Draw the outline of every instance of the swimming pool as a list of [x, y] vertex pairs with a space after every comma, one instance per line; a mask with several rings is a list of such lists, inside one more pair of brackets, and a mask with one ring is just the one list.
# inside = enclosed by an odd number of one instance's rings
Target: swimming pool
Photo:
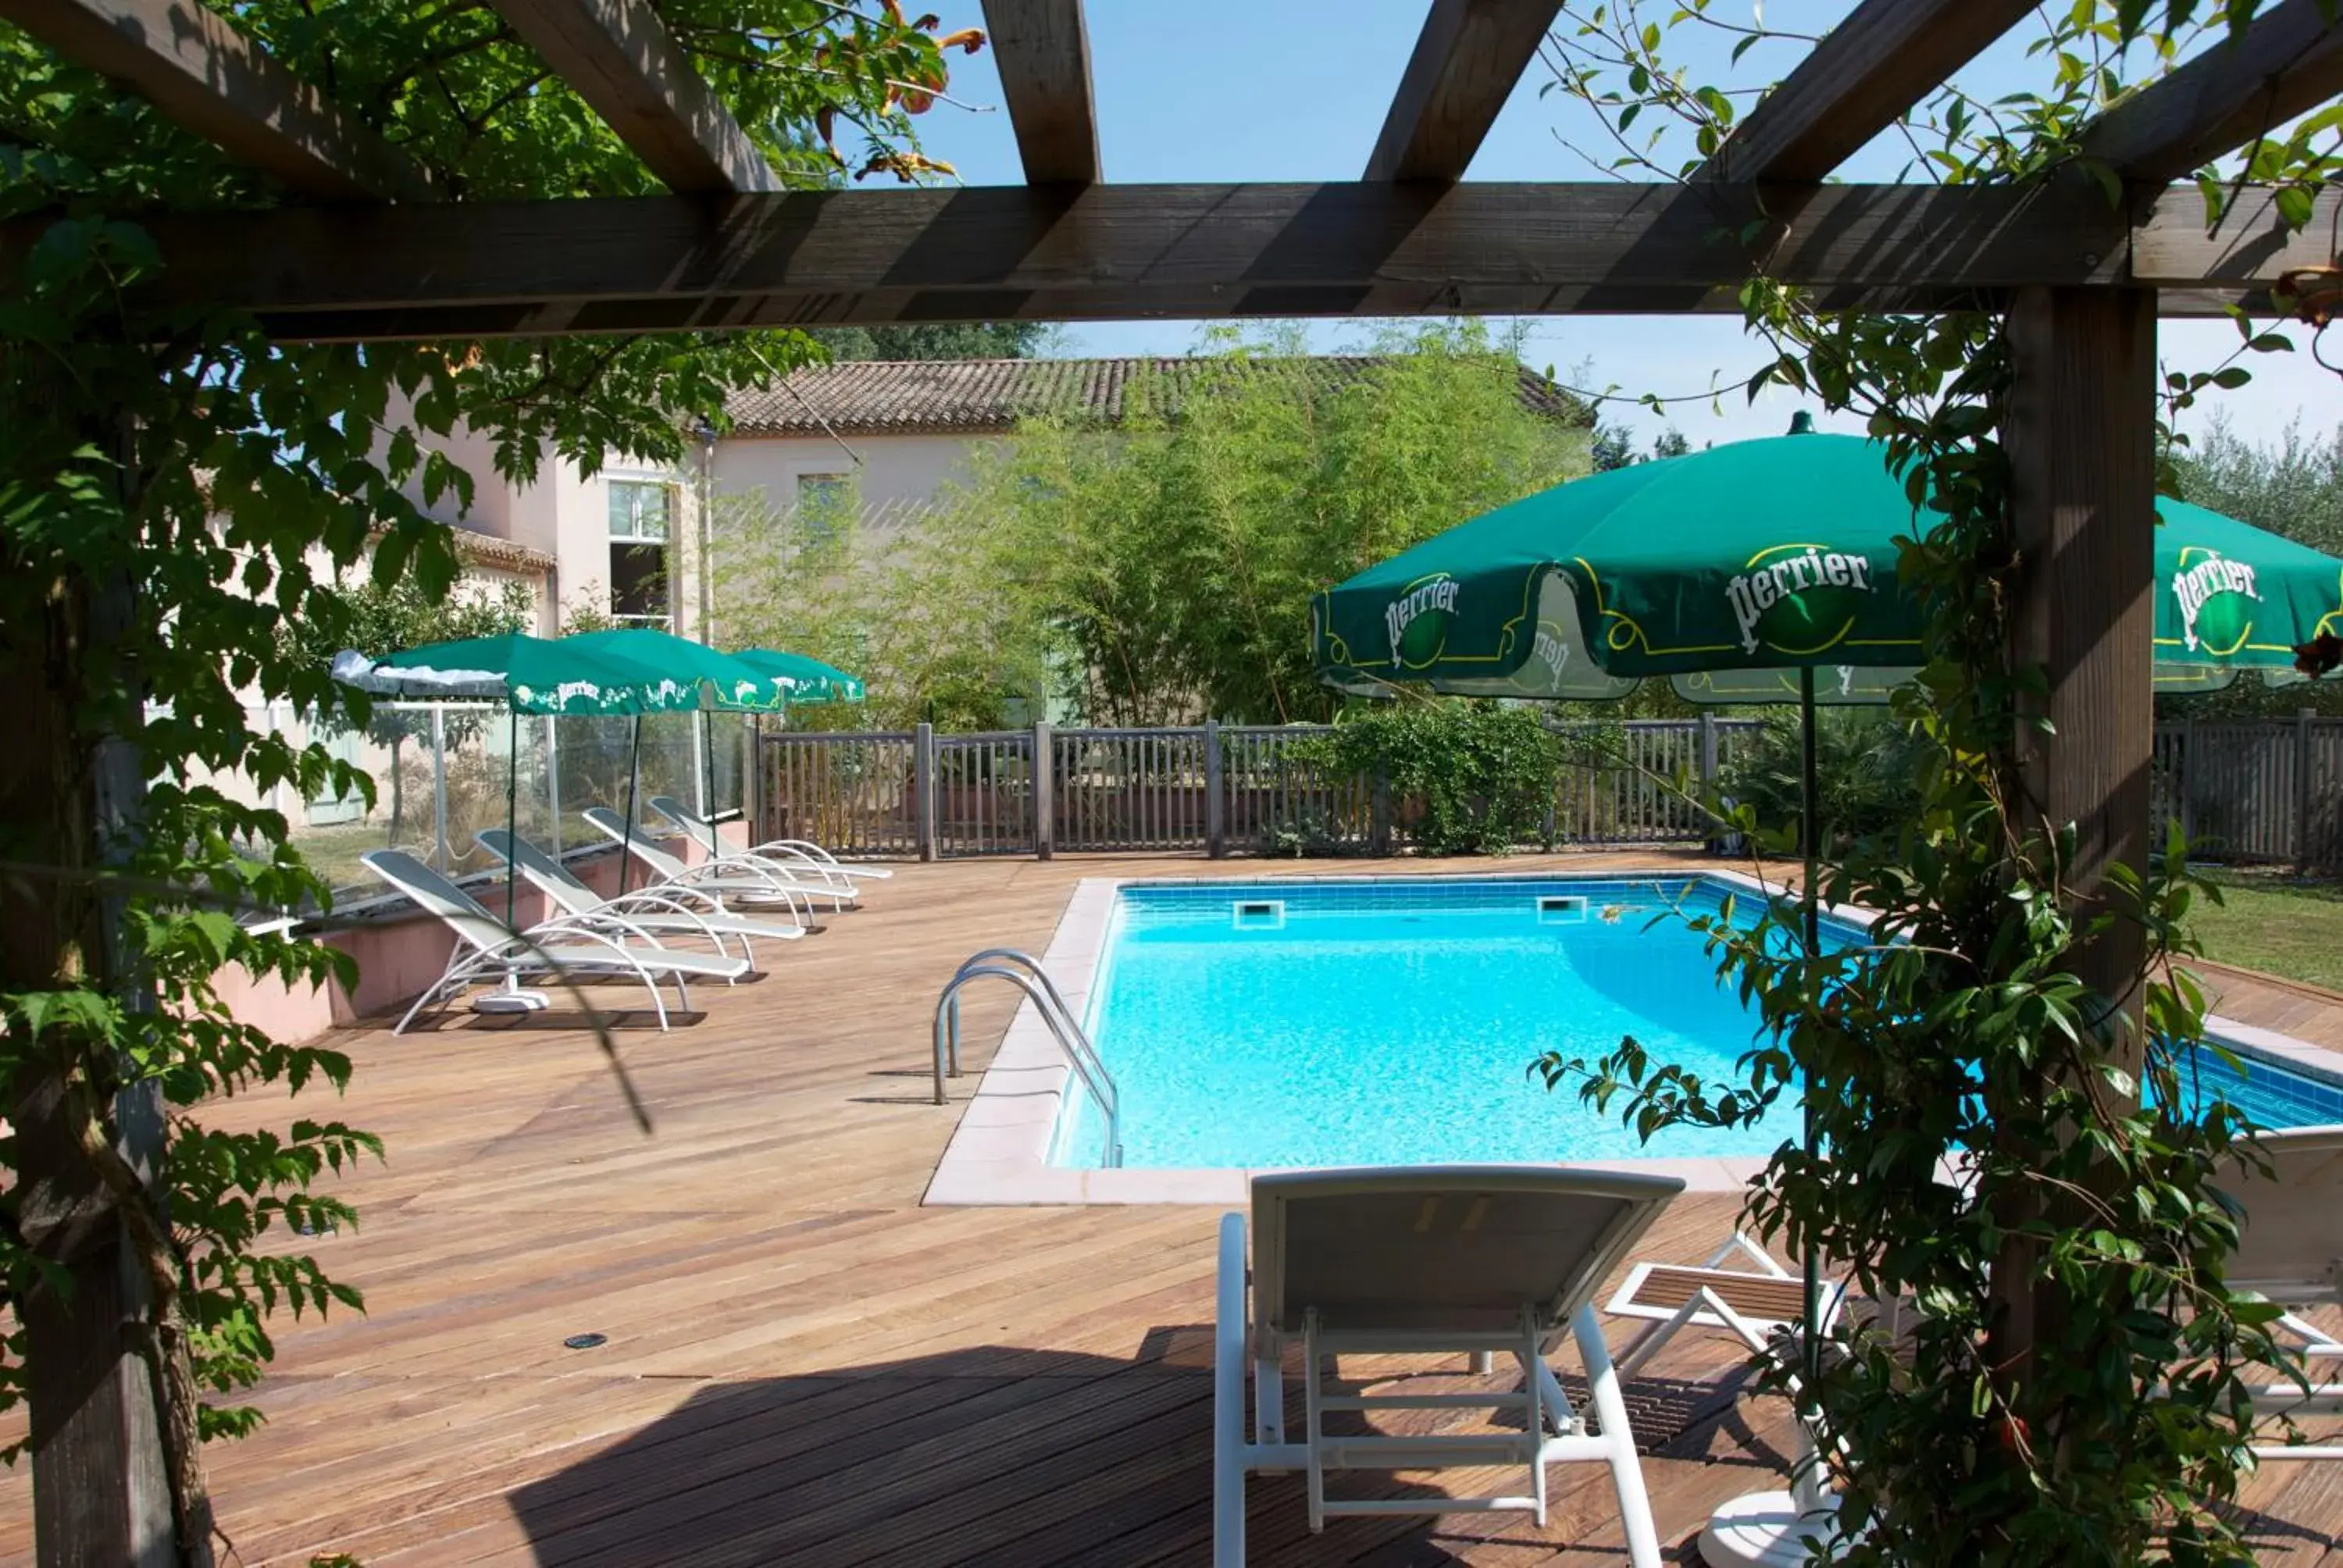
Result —
[[[1681, 925], [1651, 930], [1652, 919], [1675, 906], [1715, 912], [1725, 890], [1689, 878], [1632, 880], [1439, 879], [1124, 886], [1116, 907], [1085, 1025], [1121, 1093], [1124, 1165], [1135, 1167], [1290, 1166], [1636, 1159], [1768, 1153], [1782, 1139], [1778, 1128], [1669, 1131], [1645, 1145], [1614, 1119], [1595, 1120], [1567, 1092], [1551, 1094], [1525, 1075], [1530, 1060], [1547, 1050], [1600, 1057], [1631, 1033], [1655, 1055], [1710, 1077], [1729, 1077], [1752, 1032], [1737, 998], [1715, 983], [1713, 962]], [[1093, 1164], [1103, 1143], [1093, 1108], [1064, 1120], [1057, 1161]]]
[[[1668, 1170], [1711, 1190], [1740, 1186], [1796, 1128], [1790, 1115], [1739, 1130], [1669, 1129], [1649, 1141], [1528, 1075], [1529, 1063], [1548, 1050], [1595, 1059], [1632, 1033], [1653, 1055], [1713, 1078], [1737, 1079], [1736, 1060], [1752, 1044], [1754, 1019], [1716, 979], [1699, 937], [1665, 910], [1716, 911], [1729, 895], [1753, 911], [1764, 890], [1734, 872], [1624, 877], [1507, 876], [1085, 881], [1076, 892], [1046, 960], [1120, 1087], [1123, 1168], [1105, 1170], [1101, 1113], [1068, 1083], [1062, 1058], [1033, 1016], [1012, 1025], [931, 1186], [930, 1201], [1240, 1201], [1246, 1172], [1289, 1167], [1471, 1161], [1565, 1162]], [[2244, 1078], [2207, 1055], [2202, 1081], [2271, 1126], [2343, 1122], [2343, 1059], [2268, 1032], [2221, 1022], [2217, 1032], [2247, 1059]], [[1831, 918], [1825, 940], [1859, 940], [1857, 926]]]

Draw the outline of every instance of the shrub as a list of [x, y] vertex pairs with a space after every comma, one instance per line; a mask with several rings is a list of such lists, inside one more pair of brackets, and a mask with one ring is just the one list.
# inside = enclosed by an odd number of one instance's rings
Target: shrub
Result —
[[[1918, 746], [1885, 709], [1819, 709], [1816, 731], [1818, 809], [1826, 844], [1841, 844], [1863, 836], [1889, 830], [1916, 816], [1921, 801]], [[1719, 789], [1727, 799], [1754, 809], [1760, 828], [1781, 834], [1785, 844], [1798, 844], [1803, 815], [1801, 727], [1795, 711], [1769, 713], [1763, 729], [1744, 741], [1720, 769]]]
[[1387, 785], [1397, 824], [1424, 854], [1507, 853], [1523, 842], [1542, 840], [1564, 759], [1564, 741], [1544, 728], [1536, 709], [1490, 701], [1435, 699], [1405, 700], [1385, 707], [1346, 712], [1331, 731], [1295, 749], [1296, 759], [1315, 763], [1331, 774], [1378, 778]]
[[1328, 857], [1357, 852], [1357, 846], [1345, 840], [1328, 813], [1313, 808], [1303, 808], [1282, 819], [1263, 825], [1260, 834], [1260, 851], [1264, 857], [1294, 859]]

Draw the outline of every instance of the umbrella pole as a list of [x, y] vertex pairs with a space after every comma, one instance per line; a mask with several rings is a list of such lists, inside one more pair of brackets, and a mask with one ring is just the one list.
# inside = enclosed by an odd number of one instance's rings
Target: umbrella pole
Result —
[[[518, 707], [508, 703], [508, 845], [517, 845], [517, 793], [518, 758]], [[517, 862], [507, 865], [507, 907], [505, 921], [508, 928], [513, 928], [515, 921], [517, 884], [519, 877]]]
[[[699, 798], [696, 804], [703, 819], [712, 825], [717, 815], [718, 799], [713, 765], [713, 723], [709, 710], [703, 709], [695, 715], [695, 721], [700, 732], [702, 756]], [[716, 835], [711, 831], [710, 854], [719, 852]]]
[[[1718, 1568], [1779, 1568], [1780, 1564], [1814, 1560], [1809, 1540], [1821, 1542], [1824, 1561], [1838, 1558], [1845, 1547], [1835, 1528], [1836, 1500], [1824, 1490], [1821, 1452], [1813, 1427], [1802, 1414], [1795, 1419], [1797, 1442], [1789, 1491], [1752, 1494], [1727, 1502], [1714, 1512], [1700, 1538], [1701, 1560]], [[1819, 838], [1815, 680], [1812, 668], [1800, 669], [1801, 764], [1802, 933], [1809, 959], [1819, 955]], [[1815, 1398], [1819, 1387], [1821, 1295], [1818, 1252], [1811, 1242], [1803, 1251], [1803, 1320], [1799, 1351], [1804, 1398]], [[1811, 1159], [1819, 1144], [1811, 1107], [1803, 1110], [1803, 1148]]]
[[[1815, 682], [1813, 666], [1800, 668], [1801, 760], [1803, 878], [1802, 920], [1806, 956], [1811, 961], [1820, 955], [1818, 878], [1819, 839]], [[1809, 1398], [1819, 1389], [1820, 1278], [1817, 1249], [1809, 1241], [1803, 1257], [1804, 1362]], [[1794, 1478], [1793, 1493], [1805, 1510], [1820, 1503], [1820, 1456], [1802, 1422], [1802, 1469]], [[1818, 1151], [1813, 1110], [1802, 1096], [1805, 1152], [1811, 1161]]]
[[633, 719], [627, 806], [623, 826], [622, 856], [618, 890], [621, 896], [628, 890], [631, 861], [631, 835], [637, 814], [637, 799], [639, 782], [639, 755], [642, 716], [639, 713]]

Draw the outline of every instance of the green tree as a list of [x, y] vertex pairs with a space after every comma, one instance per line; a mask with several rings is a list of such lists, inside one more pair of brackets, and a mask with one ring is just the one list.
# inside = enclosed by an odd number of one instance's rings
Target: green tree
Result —
[[932, 528], [930, 517], [895, 515], [867, 525], [858, 497], [850, 492], [777, 506], [762, 491], [722, 498], [717, 511], [713, 583], [722, 638], [729, 647], [765, 646], [807, 654], [860, 676], [869, 692], [866, 703], [792, 709], [790, 727], [902, 727], [924, 720], [952, 730], [996, 728], [1037, 703], [1046, 689], [1049, 633], [1018, 582], [993, 576], [1000, 564], [993, 542], [965, 530]]
[[977, 454], [971, 473], [921, 518], [864, 540], [833, 565], [807, 570], [785, 528], [743, 528], [724, 568], [722, 625], [743, 640], [808, 638], [815, 650], [862, 648], [876, 719], [941, 714], [992, 724], [1045, 687], [1092, 722], [1143, 724], [1200, 717], [1281, 723], [1328, 716], [1338, 704], [1314, 677], [1308, 632], [1310, 598], [1321, 588], [1457, 522], [1587, 470], [1588, 418], [1571, 402], [1557, 418], [1525, 407], [1519, 361], [1479, 326], [1393, 333], [1364, 361], [1312, 357], [1298, 334], [1207, 337], [1209, 352], [1127, 387], [1122, 419], [1111, 428], [1069, 414], [1035, 418]]
[[1672, 425], [1654, 438], [1652, 456], [1655, 461], [1686, 455], [1691, 449], [1690, 441]]
[[1042, 351], [1055, 329], [1049, 325], [1033, 321], [971, 324], [942, 323], [886, 324], [817, 329], [812, 335], [838, 361], [1031, 358]]
[[[28, 1362], [60, 1369], [43, 1385], [70, 1399], [153, 1401], [181, 1559], [207, 1563], [212, 1535], [198, 1442], [248, 1430], [259, 1417], [228, 1399], [262, 1374], [272, 1312], [357, 1306], [358, 1296], [281, 1238], [355, 1222], [311, 1181], [380, 1148], [340, 1121], [302, 1119], [285, 1131], [229, 1134], [206, 1127], [197, 1107], [211, 1095], [347, 1081], [349, 1060], [329, 1048], [287, 1046], [229, 1018], [211, 983], [229, 965], [298, 985], [353, 978], [330, 949], [238, 925], [237, 910], [326, 903], [330, 892], [289, 846], [286, 819], [212, 787], [216, 772], [335, 797], [367, 788], [347, 766], [251, 729], [246, 694], [366, 721], [369, 709], [300, 649], [357, 641], [362, 609], [334, 585], [366, 555], [374, 584], [441, 598], [458, 574], [447, 535], [417, 504], [468, 503], [471, 479], [435, 447], [461, 423], [490, 438], [500, 472], [528, 481], [550, 457], [593, 473], [612, 451], [659, 464], [681, 460], [688, 421], [720, 409], [727, 391], [807, 359], [810, 342], [789, 332], [367, 347], [279, 343], [233, 312], [158, 310], [137, 289], [162, 264], [140, 222], [150, 213], [271, 206], [282, 193], [139, 99], [0, 24], [0, 218], [38, 231], [7, 256], [0, 286], [0, 673], [15, 700], [17, 742], [1, 755], [0, 1002], [0, 1086], [15, 1135], [0, 1146], [0, 1271], [11, 1308], [0, 1342], [0, 1409], [25, 1397]], [[648, 169], [488, 6], [367, 5], [349, 0], [217, 0], [220, 15], [416, 165], [447, 200], [639, 195], [660, 188]], [[916, 173], [899, 83], [944, 80], [939, 41], [895, 13], [783, 0], [646, 0], [759, 146], [790, 176], [821, 183], [805, 151], [845, 128], [863, 162]], [[36, 1529], [53, 1555], [84, 1516], [56, 1484], [125, 1488], [121, 1474], [56, 1468], [35, 1452]], [[131, 1280], [125, 1341], [68, 1297]], [[25, 1197], [75, 1194], [73, 1225]], [[75, 1416], [71, 1406], [35, 1412], [36, 1432]]]
[[1593, 471], [1606, 472], [1630, 466], [1637, 460], [1634, 451], [1632, 431], [1623, 426], [1601, 424], [1595, 427], [1590, 455]]
[[2175, 457], [2178, 497], [2331, 554], [2343, 555], [2343, 424], [2321, 439], [2305, 433], [2298, 420], [2289, 423], [2274, 442], [2265, 446], [2245, 439], [2224, 414], [2217, 412], [2205, 437]]

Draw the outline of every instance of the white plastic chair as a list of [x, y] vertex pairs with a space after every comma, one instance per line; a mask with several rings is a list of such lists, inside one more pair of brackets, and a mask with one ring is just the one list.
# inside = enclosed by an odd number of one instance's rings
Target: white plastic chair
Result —
[[[1797, 1331], [1805, 1313], [1804, 1282], [1743, 1232], [1736, 1231], [1699, 1267], [1645, 1261], [1635, 1264], [1604, 1310], [1609, 1315], [1645, 1320], [1650, 1323], [1618, 1358], [1619, 1376], [1630, 1380], [1685, 1327], [1697, 1327], [1731, 1332], [1756, 1354], [1766, 1354], [1781, 1333]], [[1845, 1282], [1825, 1281], [1822, 1285], [1818, 1329], [1826, 1339], [1833, 1332], [1845, 1302]], [[1724, 1267], [1737, 1256], [1743, 1267]]]
[[[2241, 1170], [2234, 1194], [2244, 1209], [2239, 1245], [2226, 1275], [2230, 1289], [2258, 1292], [2284, 1308], [2343, 1303], [2343, 1124], [2264, 1131], [2260, 1136], [2261, 1152], [2271, 1161], [2270, 1174]], [[2297, 1340], [2308, 1382], [2276, 1382], [2254, 1388], [2257, 1411], [2282, 1417], [2343, 1414], [2343, 1383], [2318, 1381], [2318, 1373], [2343, 1359], [2343, 1342], [2288, 1309], [2278, 1325]], [[2283, 1443], [2257, 1442], [2251, 1451], [2261, 1460], [2343, 1460], [2343, 1442]]]
[[689, 1008], [686, 977], [733, 980], [749, 971], [747, 960], [666, 949], [621, 917], [558, 918], [517, 932], [445, 877], [402, 851], [381, 849], [360, 857], [370, 870], [447, 925], [458, 937], [444, 973], [417, 999], [392, 1030], [399, 1034], [427, 1007], [443, 1006], [474, 984], [490, 977], [514, 987], [521, 975], [550, 973], [570, 978], [616, 975], [640, 980], [649, 993], [662, 1031], [669, 1030], [669, 1016], [658, 987], [660, 977], [674, 980], [680, 1006]]
[[580, 813], [590, 825], [621, 845], [649, 869], [656, 885], [689, 887], [707, 891], [729, 908], [734, 902], [753, 905], [789, 904], [792, 908], [820, 900], [831, 909], [850, 907], [857, 901], [853, 890], [832, 882], [811, 880], [787, 873], [771, 862], [735, 854], [722, 855], [694, 866], [653, 843], [640, 827], [631, 829], [617, 812], [606, 807], [593, 807]]
[[737, 850], [727, 849], [716, 824], [669, 795], [651, 796], [649, 804], [699, 842], [711, 856], [735, 855], [771, 862], [786, 871], [807, 877], [819, 877], [829, 883], [851, 890], [858, 880], [890, 879], [892, 872], [887, 869], [841, 863], [830, 850], [807, 839], [776, 839]]
[[[1244, 1478], [1253, 1471], [1305, 1471], [1312, 1530], [1332, 1515], [1520, 1511], [1545, 1523], [1547, 1464], [1582, 1461], [1607, 1465], [1624, 1521], [1631, 1568], [1659, 1568], [1659, 1546], [1623, 1396], [1594, 1311], [1595, 1290], [1684, 1184], [1674, 1178], [1558, 1169], [1458, 1166], [1291, 1172], [1257, 1176], [1252, 1185], [1252, 1261], [1248, 1269], [1246, 1215], [1228, 1214], [1221, 1231], [1216, 1338], [1214, 1568], [1241, 1568], [1244, 1561]], [[1518, 1392], [1441, 1394], [1344, 1395], [1326, 1383], [1327, 1358], [1342, 1353], [1512, 1353], [1523, 1373]], [[1525, 1471], [1523, 1493], [1492, 1496], [1332, 1500], [1325, 1494], [1327, 1471], [1512, 1467]], [[1329, 1412], [1483, 1408], [1517, 1417], [1520, 1430], [1458, 1435], [1340, 1435], [1325, 1430]], [[1567, 1332], [1579, 1350], [1599, 1431], [1591, 1431], [1546, 1362], [1546, 1352]], [[1297, 1342], [1304, 1352], [1305, 1424], [1298, 1439], [1287, 1433], [1281, 1354]], [[1244, 1387], [1251, 1366], [1254, 1423], [1247, 1437]]]
[[806, 934], [805, 923], [796, 918], [786, 925], [730, 913], [712, 894], [686, 885], [658, 885], [605, 898], [533, 843], [498, 828], [477, 832], [476, 842], [493, 858], [511, 867], [568, 913], [577, 917], [618, 916], [638, 930], [654, 934], [701, 935], [724, 952], [727, 939], [739, 941], [743, 957], [755, 963], [751, 940], [797, 940]]

